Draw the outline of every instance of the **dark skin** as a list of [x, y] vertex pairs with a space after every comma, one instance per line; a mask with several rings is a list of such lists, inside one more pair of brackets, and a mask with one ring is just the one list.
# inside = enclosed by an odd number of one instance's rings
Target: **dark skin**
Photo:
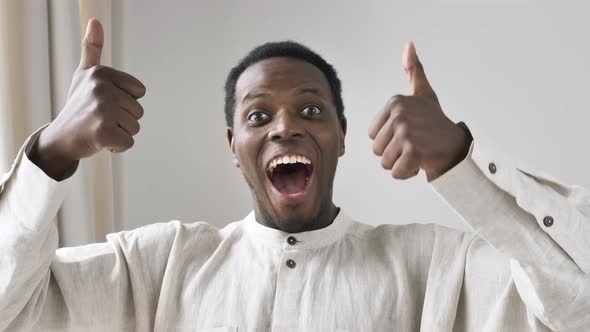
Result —
[[[257, 221], [266, 226], [292, 233], [312, 230], [325, 227], [333, 221], [338, 211], [332, 200], [332, 191], [334, 175], [339, 157], [344, 154], [344, 140], [346, 132], [346, 119], [337, 115], [328, 81], [320, 70], [307, 62], [290, 58], [271, 58], [252, 65], [239, 77], [236, 86], [236, 102], [233, 128], [228, 128], [227, 135], [234, 162], [241, 170], [251, 190]], [[275, 156], [284, 153], [302, 154], [309, 157], [314, 166], [310, 191], [305, 200], [295, 203], [283, 200], [273, 192], [266, 171], [267, 164]]]
[[[332, 201], [333, 180], [338, 159], [344, 152], [344, 141], [346, 130], [346, 118], [338, 119], [327, 80], [318, 68], [300, 60], [289, 58], [271, 58], [250, 66], [239, 78], [236, 87], [236, 102], [233, 128], [228, 128], [227, 135], [234, 162], [240, 168], [251, 190], [257, 221], [266, 226], [292, 233], [323, 228], [331, 224], [338, 211]], [[410, 42], [404, 51], [403, 65], [410, 81], [411, 95], [396, 95], [389, 100], [381, 111], [377, 113], [369, 129], [369, 137], [374, 140], [373, 151], [380, 159], [381, 166], [397, 179], [406, 179], [416, 176], [420, 170], [424, 171], [429, 182], [441, 176], [465, 158], [471, 143], [465, 132], [445, 115], [417, 57], [414, 45]], [[316, 167], [314, 188], [308, 199], [298, 204], [291, 204], [280, 199], [271, 189], [271, 185], [265, 173], [267, 162], [275, 155], [282, 152], [294, 153], [307, 152]], [[321, 110], [320, 117], [314, 118], [305, 115], [305, 106], [316, 105]], [[314, 92], [301, 93], [306, 90]]]
[[[332, 201], [333, 182], [338, 160], [344, 153], [344, 142], [347, 125], [346, 119], [337, 115], [328, 81], [319, 68], [300, 60], [282, 57], [264, 60], [247, 68], [239, 78], [236, 87], [236, 101], [233, 128], [228, 128], [227, 135], [234, 162], [241, 170], [251, 190], [257, 221], [266, 226], [292, 233], [319, 229], [330, 225], [339, 211]], [[99, 64], [104, 38], [102, 26], [98, 20], [92, 18], [89, 22], [82, 47], [80, 66], [74, 75], [66, 104], [56, 119], [44, 129], [28, 154], [29, 159], [49, 176], [58, 181], [62, 180], [66, 171], [78, 161], [106, 149], [112, 152], [123, 152], [133, 146], [133, 136], [139, 132], [139, 121], [144, 110], [137, 100], [145, 94], [145, 86], [131, 75]], [[405, 179], [415, 176], [423, 169], [428, 181], [433, 181], [464, 159], [470, 144], [466, 134], [445, 115], [417, 57], [414, 46], [410, 42], [404, 54], [404, 68], [410, 80], [411, 94], [406, 96], [395, 95], [376, 116], [369, 130], [369, 137], [374, 140], [373, 152], [380, 157], [382, 167], [389, 170], [394, 178]], [[272, 186], [266, 172], [272, 158], [286, 154], [308, 157], [313, 166], [313, 171], [305, 185], [305, 191], [296, 199], [279, 194]]]

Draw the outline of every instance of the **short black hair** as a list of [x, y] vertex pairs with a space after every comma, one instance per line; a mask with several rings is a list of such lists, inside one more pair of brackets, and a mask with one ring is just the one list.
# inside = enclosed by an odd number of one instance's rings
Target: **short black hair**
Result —
[[248, 53], [236, 66], [232, 68], [227, 77], [225, 84], [225, 113], [226, 125], [231, 128], [233, 125], [233, 119], [236, 101], [235, 96], [236, 84], [241, 74], [250, 66], [267, 59], [277, 57], [287, 57], [302, 60], [318, 68], [326, 77], [330, 87], [338, 118], [342, 118], [344, 113], [344, 107], [342, 99], [341, 83], [333, 66], [316, 53], [307, 47], [297, 42], [291, 41], [282, 41], [278, 42], [269, 42], [255, 48]]

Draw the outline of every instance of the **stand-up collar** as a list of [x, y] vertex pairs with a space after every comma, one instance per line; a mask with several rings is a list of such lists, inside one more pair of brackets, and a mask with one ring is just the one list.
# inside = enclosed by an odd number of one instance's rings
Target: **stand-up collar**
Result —
[[326, 227], [316, 230], [297, 233], [290, 233], [265, 226], [256, 221], [254, 210], [242, 221], [247, 235], [252, 237], [254, 241], [264, 242], [268, 246], [285, 248], [292, 247], [288, 242], [288, 238], [292, 236], [297, 240], [295, 248], [300, 249], [315, 249], [327, 246], [339, 240], [347, 233], [348, 229], [352, 222], [350, 218], [340, 210], [332, 223]]

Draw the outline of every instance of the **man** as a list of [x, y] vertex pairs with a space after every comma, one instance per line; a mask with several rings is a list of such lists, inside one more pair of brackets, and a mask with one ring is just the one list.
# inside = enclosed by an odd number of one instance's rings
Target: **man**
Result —
[[569, 187], [525, 169], [472, 138], [464, 125], [456, 125], [444, 115], [411, 43], [404, 53], [404, 65], [410, 79], [412, 95], [392, 97], [368, 131], [383, 165], [396, 178], [410, 178], [422, 168], [433, 187], [465, 220], [473, 231], [467, 234], [435, 225], [369, 226], [353, 221], [332, 202], [332, 184], [338, 159], [344, 152], [346, 126], [338, 78], [332, 67], [311, 50], [293, 42], [266, 44], [252, 51], [230, 72], [226, 86], [227, 135], [234, 162], [240, 168], [252, 192], [255, 210], [243, 220], [218, 229], [205, 223], [183, 224], [176, 221], [109, 235], [106, 243], [57, 250], [57, 231], [53, 219], [65, 195], [67, 179], [75, 170], [78, 161], [103, 149], [120, 152], [131, 147], [144, 110], [137, 101], [146, 90], [133, 76], [99, 65], [103, 34], [99, 21], [89, 21], [80, 66], [76, 71], [65, 107], [51, 124], [29, 137], [6, 178], [0, 198], [0, 330], [147, 331], [420, 331], [582, 331], [590, 327], [590, 219], [590, 193], [579, 187]]

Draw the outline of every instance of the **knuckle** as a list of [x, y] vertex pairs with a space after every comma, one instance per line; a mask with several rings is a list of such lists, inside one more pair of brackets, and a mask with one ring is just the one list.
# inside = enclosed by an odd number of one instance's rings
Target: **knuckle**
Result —
[[394, 107], [394, 106], [398, 105], [404, 101], [405, 97], [406, 96], [401, 95], [400, 93], [389, 98], [388, 103], [390, 107]]
[[407, 121], [409, 118], [411, 114], [412, 113], [408, 110], [410, 109], [404, 105], [399, 105], [395, 108], [396, 114], [396, 116], [400, 118], [400, 120]]
[[104, 143], [104, 139], [109, 136], [108, 135], [108, 127], [106, 123], [106, 121], [102, 116], [100, 119], [96, 121], [96, 125], [93, 131], [98, 142]]
[[91, 94], [95, 97], [100, 97], [104, 96], [107, 92], [108, 88], [106, 83], [102, 81], [94, 81], [91, 85]]
[[108, 139], [107, 141], [108, 135], [107, 136], [104, 129], [96, 129], [94, 133], [94, 140], [99, 146], [103, 147], [108, 145]]
[[407, 142], [404, 147], [404, 153], [408, 154], [411, 158], [419, 158], [420, 156], [420, 152], [418, 146], [412, 142]]
[[396, 128], [405, 125], [408, 121], [408, 112], [402, 107], [398, 107], [393, 111], [392, 118], [392, 125]]
[[95, 103], [95, 105], [94, 112], [97, 113], [101, 120], [99, 121], [103, 121], [105, 125], [108, 123], [111, 117], [110, 112], [111, 114], [113, 109], [112, 103], [107, 100], [103, 98], [99, 98]]
[[399, 139], [403, 141], [405, 141], [409, 139], [409, 131], [408, 126], [406, 122], [401, 122], [399, 123], [394, 123], [395, 132], [395, 136]]
[[101, 78], [105, 76], [107, 69], [108, 68], [102, 65], [95, 65], [89, 69], [90, 71], [90, 76], [93, 78]]

